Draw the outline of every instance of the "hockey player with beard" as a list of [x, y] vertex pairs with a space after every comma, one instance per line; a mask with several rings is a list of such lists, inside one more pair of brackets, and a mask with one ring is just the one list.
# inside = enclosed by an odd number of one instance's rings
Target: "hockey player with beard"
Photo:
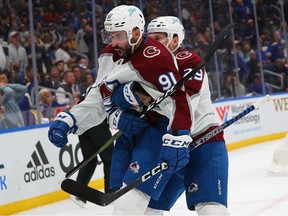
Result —
[[[158, 199], [151, 198], [148, 207], [143, 215], [163, 215], [163, 210], [169, 211], [174, 204], [183, 192], [186, 191], [186, 197], [187, 205], [190, 210], [196, 210], [198, 215], [229, 215], [227, 208], [228, 161], [228, 156], [222, 132], [213, 137], [204, 144], [190, 152], [190, 156], [189, 163], [183, 168], [173, 173], [163, 191]], [[164, 151], [158, 146], [152, 144], [159, 141], [156, 140], [161, 138], [162, 134], [165, 139], [165, 116], [158, 117], [157, 121], [149, 121], [152, 126], [142, 134], [134, 136], [133, 138], [124, 136], [118, 139], [112, 161], [111, 186], [116, 188], [121, 186], [123, 181], [127, 183], [127, 178], [131, 178], [132, 175], [139, 177], [135, 170], [139, 171], [144, 165], [149, 167], [149, 161], [157, 161], [160, 153], [160, 159]], [[164, 44], [176, 57], [179, 69], [182, 76], [190, 72], [201, 62], [201, 58], [193, 52], [183, 49], [180, 46], [184, 38], [184, 29], [180, 21], [177, 17], [167, 16], [156, 18], [149, 23], [147, 30], [149, 38], [153, 38]], [[218, 126], [213, 107], [212, 106], [207, 74], [204, 67], [196, 75], [185, 83], [185, 87], [186, 91], [190, 97], [189, 101], [193, 111], [191, 115], [192, 123], [191, 133], [194, 140], [204, 135]], [[152, 99], [137, 83], [131, 82], [122, 85], [115, 91], [112, 97], [113, 102], [124, 109], [133, 108], [135, 104], [146, 107]], [[141, 191], [146, 192], [148, 184], [143, 183], [137, 188]], [[146, 204], [139, 201], [139, 205]], [[133, 98], [134, 103], [131, 103], [131, 98]], [[152, 187], [158, 187], [155, 183]], [[121, 204], [125, 206], [124, 200]], [[140, 155], [146, 155], [146, 158]]]
[[[107, 115], [110, 128], [119, 129], [127, 136], [139, 133], [150, 128], [148, 123], [133, 112], [122, 110], [113, 103], [111, 97], [115, 89], [121, 84], [136, 81], [146, 87], [146, 91], [155, 99], [159, 98], [165, 91], [169, 89], [182, 78], [178, 70], [172, 54], [161, 44], [155, 40], [143, 37], [144, 27], [145, 21], [142, 13], [136, 6], [131, 6], [121, 5], [111, 10], [108, 14], [104, 23], [105, 28], [110, 43], [103, 51], [99, 59], [99, 66], [97, 79], [93, 91], [91, 90], [83, 102], [75, 106], [68, 112], [63, 112], [59, 113], [49, 130], [48, 135], [51, 142], [58, 147], [62, 147], [66, 145], [68, 140], [67, 135], [71, 133], [81, 134], [88, 129], [102, 122]], [[114, 214], [131, 214], [135, 215], [144, 210], [139, 208], [137, 202], [145, 203], [141, 207], [146, 208], [151, 197], [157, 200], [160, 195], [165, 184], [169, 177], [169, 173], [173, 173], [185, 166], [188, 163], [189, 153], [188, 145], [192, 140], [190, 136], [190, 131], [192, 123], [191, 118], [190, 107], [187, 100], [188, 97], [183, 90], [179, 89], [172, 96], [165, 99], [159, 106], [158, 112], [168, 118], [168, 122], [164, 138], [165, 142], [158, 143], [161, 148], [162, 154], [161, 161], [167, 161], [169, 165], [167, 178], [163, 177], [161, 181], [157, 183], [157, 190], [149, 191], [144, 193], [136, 189], [132, 190], [122, 198], [130, 201], [130, 205], [123, 210], [120, 205], [114, 205]], [[181, 143], [181, 145], [174, 145]], [[135, 166], [137, 171], [137, 164]]]

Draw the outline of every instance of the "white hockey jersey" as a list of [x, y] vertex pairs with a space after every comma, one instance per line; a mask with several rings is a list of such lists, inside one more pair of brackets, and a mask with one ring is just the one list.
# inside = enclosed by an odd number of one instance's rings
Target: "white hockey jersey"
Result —
[[[105, 110], [109, 113], [109, 123], [111, 128], [116, 128], [115, 119], [117, 117], [116, 108], [111, 101], [111, 96], [114, 90], [121, 84], [132, 81], [136, 81], [145, 86], [145, 89], [155, 100], [182, 78], [178, 70], [172, 54], [168, 51], [166, 47], [155, 40], [146, 38], [143, 42], [129, 59], [122, 59], [113, 51], [113, 47], [109, 45], [104, 49], [99, 59], [99, 66], [97, 79], [93, 87], [84, 100], [79, 104], [73, 107], [70, 111], [76, 119], [76, 124], [78, 128], [76, 134], [81, 134], [90, 128], [101, 123], [107, 117]], [[192, 126], [190, 107], [188, 103], [189, 96], [182, 90], [177, 90], [172, 96], [167, 98], [159, 104], [160, 109], [157, 109], [161, 114], [167, 116], [170, 121], [168, 127], [175, 130], [182, 129], [190, 130]], [[100, 89], [98, 85], [102, 82]], [[101, 91], [102, 97], [101, 96], [99, 90]]]
[[[208, 80], [208, 77], [204, 67], [200, 71], [195, 74], [192, 78], [185, 82], [185, 91], [190, 97], [189, 101], [190, 105], [192, 124], [191, 133], [194, 141], [198, 138], [212, 130], [220, 124], [216, 116], [215, 111], [212, 105], [211, 101], [211, 97]], [[180, 48], [177, 54], [175, 55], [177, 62], [180, 74], [183, 76], [190, 72], [201, 62], [201, 58], [195, 53], [191, 51]], [[224, 140], [223, 135], [223, 131], [208, 141], [209, 142], [217, 140]]]

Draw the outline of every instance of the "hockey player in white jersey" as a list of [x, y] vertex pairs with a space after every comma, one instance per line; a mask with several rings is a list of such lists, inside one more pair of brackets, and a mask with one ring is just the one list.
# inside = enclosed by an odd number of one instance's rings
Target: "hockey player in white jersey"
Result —
[[[133, 80], [144, 84], [152, 89], [150, 93], [155, 100], [160, 96], [174, 84], [182, 78], [177, 69], [177, 65], [173, 57], [166, 48], [154, 40], [150, 40], [142, 36], [145, 22], [142, 12], [136, 6], [130, 6], [122, 5], [115, 8], [108, 14], [104, 24], [109, 36], [112, 41], [102, 52], [98, 60], [99, 62], [98, 76], [94, 85], [94, 90], [91, 90], [83, 102], [75, 106], [68, 112], [61, 112], [57, 117], [49, 132], [50, 141], [59, 147], [66, 145], [67, 141], [67, 134], [72, 133], [81, 134], [88, 129], [103, 122], [106, 116], [105, 107], [108, 112], [110, 126], [121, 130], [125, 133], [137, 133], [148, 126], [142, 119], [132, 117], [118, 109], [110, 103], [110, 97], [114, 90], [119, 84], [128, 82]], [[177, 90], [172, 96], [166, 99], [159, 105], [162, 111], [170, 120], [169, 128], [177, 130], [182, 129], [190, 130], [191, 125], [190, 114], [190, 108], [187, 101], [186, 94], [183, 90]], [[105, 82], [102, 83], [99, 92], [99, 85], [105, 77]], [[134, 120], [127, 124], [123, 124], [126, 120]], [[105, 106], [104, 108], [101, 93], [103, 97]]]
[[[86, 130], [93, 126], [101, 123], [108, 114], [110, 127], [120, 129], [125, 134], [134, 135], [144, 130], [150, 125], [133, 113], [122, 110], [111, 101], [111, 97], [114, 91], [120, 84], [132, 81], [136, 81], [146, 86], [150, 95], [155, 99], [161, 96], [165, 91], [169, 89], [182, 78], [179, 72], [174, 58], [165, 46], [154, 40], [148, 39], [142, 36], [145, 22], [142, 12], [135, 6], [120, 5], [109, 12], [104, 23], [105, 28], [111, 41], [109, 45], [104, 49], [99, 59], [99, 64], [98, 75], [95, 86], [95, 90], [90, 92], [84, 101], [77, 105], [69, 112], [63, 112], [58, 115], [49, 130], [48, 135], [51, 142], [58, 147], [62, 147], [66, 145], [67, 141], [67, 134], [72, 133], [81, 134]], [[190, 136], [190, 130], [192, 125], [190, 107], [186, 93], [179, 88], [172, 96], [165, 99], [159, 106], [159, 112], [168, 117], [169, 121], [167, 128], [166, 139], [166, 143], [162, 147], [164, 153], [161, 160], [169, 162], [172, 157], [174, 163], [169, 166], [168, 171], [173, 173], [187, 164], [189, 155], [188, 145], [192, 140]], [[131, 191], [141, 197], [146, 195], [142, 193], [138, 193], [136, 189]], [[181, 147], [172, 145], [179, 142], [184, 143]], [[149, 202], [148, 196], [145, 202]]]
[[[190, 210], [196, 210], [199, 215], [229, 215], [227, 207], [228, 157], [224, 139], [223, 132], [205, 142], [207, 143], [190, 152], [190, 161], [184, 168], [172, 174], [169, 181], [163, 190], [161, 195], [156, 199], [151, 198], [145, 214], [162, 215], [163, 212], [154, 210], [169, 210], [186, 189], [186, 195], [187, 205]], [[185, 88], [190, 97], [190, 105], [192, 108], [192, 127], [191, 131], [193, 139], [196, 139], [212, 130], [218, 126], [211, 100], [207, 74], [204, 67], [191, 79], [185, 83]], [[175, 54], [180, 72], [183, 76], [197, 66], [201, 61], [200, 57], [193, 52], [179, 48], [184, 38], [184, 29], [179, 19], [175, 17], [168, 16], [155, 18], [148, 26], [148, 36], [157, 40], [164, 44]], [[120, 185], [122, 178], [126, 181], [133, 171], [130, 166], [135, 164], [137, 158], [137, 169], [141, 169], [145, 160], [131, 150], [131, 146], [135, 146], [136, 152], [145, 143], [150, 148], [153, 153], [146, 153], [150, 150], [142, 151], [149, 155], [150, 160], [158, 160], [152, 157], [154, 153], [161, 150], [151, 144], [157, 135], [165, 133], [161, 127], [157, 126], [156, 130], [144, 131], [144, 133], [152, 133], [146, 136], [142, 135], [132, 139], [123, 138], [118, 140], [116, 150], [117, 154], [113, 155], [112, 170], [123, 170], [127, 173], [121, 177], [121, 173], [116, 173], [112, 171], [111, 181], [112, 185]], [[130, 108], [128, 98], [135, 98], [136, 101], [141, 100], [144, 105], [143, 98], [149, 102], [149, 97], [137, 92], [139, 88], [135, 88], [135, 82], [122, 85], [114, 92], [113, 99], [116, 104], [124, 108]], [[129, 165], [123, 158], [128, 158], [131, 153], [131, 162]], [[139, 190], [146, 192], [144, 187], [139, 187]], [[128, 166], [128, 171], [126, 171], [125, 166]], [[117, 163], [122, 158], [121, 162]]]

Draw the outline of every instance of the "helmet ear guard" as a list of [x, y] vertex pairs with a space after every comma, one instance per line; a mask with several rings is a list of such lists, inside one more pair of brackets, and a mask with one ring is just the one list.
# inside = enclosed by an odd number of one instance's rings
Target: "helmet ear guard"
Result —
[[[142, 36], [144, 32], [145, 21], [144, 16], [140, 9], [134, 6], [130, 5], [120, 5], [111, 10], [106, 17], [105, 21], [104, 22], [105, 31], [107, 32], [126, 31], [128, 39], [128, 41], [131, 46], [135, 46], [138, 42]], [[133, 30], [136, 26], [140, 31], [140, 36], [136, 42], [131, 44], [131, 40], [133, 36]], [[106, 33], [101, 33], [102, 41], [106, 43], [109, 42], [105, 39], [109, 38]]]
[[179, 48], [181, 45], [185, 37], [185, 30], [181, 22], [177, 17], [173, 16], [162, 16], [154, 19], [148, 24], [147, 31], [148, 35], [150, 33], [156, 33], [163, 32], [167, 34], [168, 43], [167, 46], [170, 44], [175, 34], [176, 35], [178, 36], [178, 44], [175, 50]]

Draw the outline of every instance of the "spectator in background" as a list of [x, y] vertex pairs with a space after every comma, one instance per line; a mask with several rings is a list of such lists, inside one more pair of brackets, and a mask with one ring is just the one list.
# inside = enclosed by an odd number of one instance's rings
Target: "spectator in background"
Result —
[[266, 2], [263, 1], [265, 0], [257, 0], [257, 8], [256, 6], [257, 17], [258, 25], [260, 34], [262, 33], [264, 28], [266, 27], [267, 23], [269, 23], [269, 17], [268, 13], [269, 15], [268, 7]]
[[60, 2], [63, 4], [62, 14], [61, 12], [62, 20], [61, 24], [64, 26], [72, 26], [74, 21], [75, 14], [74, 12], [75, 10], [72, 5], [71, 1], [67, 0], [63, 1]]
[[59, 45], [62, 41], [62, 37], [61, 33], [57, 30], [57, 27], [55, 23], [51, 22], [48, 25], [48, 29], [47, 33], [49, 34], [52, 41], [50, 42], [52, 47], [55, 49], [59, 47]]
[[236, 55], [238, 66], [237, 64], [238, 68], [234, 70], [238, 70], [239, 77], [239, 81], [243, 84], [246, 85], [247, 78], [249, 75], [249, 70], [247, 65], [243, 59], [244, 58], [241, 58], [239, 53], [238, 51]]
[[71, 57], [66, 63], [67, 68], [71, 70], [72, 68], [78, 65], [78, 63], [77, 58], [78, 60], [77, 53], [75, 56], [72, 52]]
[[[25, 75], [25, 79], [24, 84], [27, 88], [28, 93], [31, 94], [31, 91], [34, 86], [34, 74], [33, 76], [34, 71], [33, 70], [32, 65], [28, 65], [26, 68]], [[39, 84], [40, 77], [38, 73], [37, 76], [37, 81]]]
[[[68, 106], [67, 108], [69, 108], [69, 106], [73, 106], [77, 103], [80, 96], [80, 92], [75, 90], [75, 78], [73, 72], [68, 70], [69, 71], [65, 71], [63, 75], [63, 81], [59, 88], [56, 90], [59, 92], [56, 92], [56, 99], [57, 103], [61, 105]], [[72, 96], [72, 101], [70, 101], [69, 95], [64, 93], [70, 93]]]
[[[51, 59], [53, 59], [53, 55], [54, 55], [53, 51], [55, 50], [55, 47], [52, 46], [52, 38], [50, 34], [46, 32], [45, 31], [41, 37], [41, 40], [46, 51], [49, 55]], [[36, 35], [40, 35], [36, 32], [35, 33]], [[54, 58], [55, 60], [55, 57]]]
[[[36, 111], [34, 108], [35, 104], [35, 101], [32, 101], [32, 93], [35, 99], [35, 92], [32, 91], [32, 90], [34, 86], [34, 80], [33, 69], [31, 65], [28, 65], [26, 68], [24, 85], [26, 86], [27, 90], [19, 106], [22, 112], [23, 118], [26, 126], [33, 125], [37, 124], [38, 120], [38, 118], [35, 118], [35, 113], [34, 113], [33, 112], [33, 108], [36, 113]], [[40, 76], [37, 72], [37, 81], [39, 84]]]
[[86, 58], [81, 58], [78, 62], [80, 67], [81, 67], [85, 66], [86, 68], [85, 69], [89, 68], [89, 60]]
[[253, 81], [254, 76], [256, 73], [260, 73], [260, 64], [257, 59], [256, 52], [254, 50], [250, 50], [249, 55], [250, 59], [247, 63], [248, 71], [249, 69], [249, 74], [246, 81], [247, 86], [249, 86]]
[[34, 24], [35, 22], [34, 29], [35, 27], [34, 31], [35, 35], [36, 35], [40, 38], [42, 38], [44, 34], [43, 29], [43, 24], [45, 24], [44, 21], [44, 10], [40, 7], [35, 7], [34, 12]]
[[81, 27], [81, 20], [85, 18], [86, 17], [84, 12], [83, 11], [83, 6], [80, 7], [80, 11], [78, 15], [79, 16], [77, 16], [74, 18], [73, 27], [74, 32], [77, 32]]
[[91, 85], [95, 82], [95, 80], [91, 73], [87, 73], [86, 76], [86, 85], [87, 87]]
[[65, 70], [65, 62], [62, 60], [58, 60], [60, 61], [56, 61], [55, 64], [59, 71], [59, 75], [61, 76]]
[[25, 46], [27, 41], [27, 37], [29, 34], [29, 33], [25, 24], [23, 23], [21, 23], [19, 27], [19, 32], [18, 30], [20, 41], [20, 43], [23, 45], [21, 46]]
[[64, 70], [68, 70], [69, 69], [67, 65], [67, 62], [71, 61], [72, 56], [71, 55], [69, 52], [69, 50], [67, 45], [64, 41], [60, 43], [58, 48], [56, 49], [55, 56], [55, 61], [57, 62], [62, 61], [66, 64], [64, 66]]
[[196, 54], [200, 54], [201, 57], [204, 57], [207, 53], [210, 46], [209, 46], [208, 42], [206, 42], [204, 37], [202, 33], [198, 33], [196, 37], [195, 45], [194, 49], [198, 48], [201, 50]]
[[87, 19], [82, 19], [81, 22], [81, 28], [77, 31], [76, 36], [76, 51], [87, 56], [88, 56], [89, 52], [89, 49], [84, 37], [86, 33], [85, 30], [88, 27], [85, 27], [89, 24], [88, 23]]
[[[266, 69], [274, 72], [280, 75], [281, 76], [283, 81], [284, 81], [287, 79], [288, 75], [288, 68], [285, 63], [285, 59], [276, 59], [273, 64], [268, 65], [264, 67]], [[279, 87], [280, 87], [282, 83], [280, 78], [276, 76], [270, 75], [266, 75], [265, 78], [265, 80], [269, 81], [269, 83], [271, 83]], [[284, 84], [283, 88], [278, 90], [279, 91], [286, 91], [285, 86]]]
[[23, 85], [19, 84], [9, 84], [8, 81], [7, 74], [4, 72], [0, 71], [0, 92], [1, 96], [0, 105], [1, 106], [5, 107], [5, 119], [7, 119], [7, 123], [8, 123], [7, 127], [10, 128], [21, 127], [25, 126], [24, 123], [23, 117], [20, 109], [19, 104], [23, 98], [25, 93], [27, 92], [27, 88]]
[[265, 94], [263, 91], [263, 87], [260, 74], [258, 73], [256, 73], [253, 78], [254, 78], [252, 83], [249, 86], [249, 92], [253, 94], [254, 95], [269, 94], [270, 92], [270, 88], [269, 90], [268, 86], [264, 83]]
[[14, 70], [12, 70], [14, 69], [10, 70], [10, 73], [7, 69], [3, 71], [7, 72], [6, 73], [8, 78], [8, 82], [12, 84], [15, 83], [16, 83], [16, 74]]
[[270, 58], [271, 62], [273, 62], [277, 59], [284, 59], [284, 58], [285, 40], [281, 39], [281, 35], [280, 31], [275, 31], [273, 35], [273, 41], [270, 45], [267, 52], [269, 53]]
[[11, 64], [10, 69], [14, 68], [16, 75], [16, 82], [21, 83], [25, 82], [24, 81], [24, 76], [26, 66], [27, 68], [28, 63], [28, 59], [27, 54], [25, 49], [20, 43], [19, 35], [18, 32], [14, 31], [10, 32], [8, 37], [9, 41], [9, 47], [8, 45], [9, 51], [9, 57], [11, 61]]
[[242, 41], [241, 49], [239, 50], [239, 54], [241, 58], [242, 58], [245, 63], [247, 63], [250, 59], [250, 57], [249, 52], [251, 51], [251, 47], [250, 42], [251, 41], [246, 40]]
[[10, 2], [9, 0], [3, 0], [1, 10], [0, 8], [0, 13], [2, 17], [2, 20], [4, 20], [8, 19], [9, 15], [9, 11], [11, 7]]
[[[84, 38], [85, 42], [88, 47], [88, 51], [89, 50], [87, 54], [86, 54], [90, 62], [93, 62], [94, 51], [93, 42], [93, 29], [90, 25], [86, 25], [84, 29], [85, 33]], [[98, 36], [100, 36], [99, 34]]]
[[85, 76], [84, 80], [81, 85], [80, 88], [80, 101], [84, 100], [84, 96], [85, 98], [87, 88], [92, 85], [95, 81], [95, 80], [91, 73], [87, 72], [84, 76]]
[[64, 41], [65, 41], [68, 48], [68, 50], [72, 51], [76, 51], [76, 43], [75, 34], [72, 28], [68, 28], [65, 32], [64, 39], [65, 37]]
[[247, 27], [247, 22], [251, 15], [251, 13], [250, 8], [246, 5], [245, 4], [243, 0], [236, 0], [234, 5], [233, 8], [235, 17], [238, 24], [239, 31], [240, 35], [243, 34]]
[[[40, 76], [41, 80], [44, 80], [45, 78], [44, 68], [47, 69], [51, 63], [50, 59], [48, 57], [45, 47], [42, 45], [40, 45], [40, 42], [37, 36], [35, 34], [34, 38], [35, 42], [35, 46], [36, 62], [37, 72]], [[26, 37], [26, 43], [25, 48], [27, 55], [29, 64], [32, 65], [32, 59], [31, 40], [31, 36], [29, 33]]]
[[[77, 65], [73, 67], [72, 70], [73, 73], [75, 78], [75, 84], [74, 82], [75, 88], [75, 90], [80, 92], [80, 89], [83, 82], [83, 78], [86, 76], [86, 72], [81, 70], [83, 69], [78, 65]], [[86, 92], [86, 89], [85, 90]]]
[[[9, 52], [8, 43], [6, 42], [0, 32], [0, 70], [9, 69], [10, 67], [10, 63]], [[1, 15], [0, 18], [1, 20]]]
[[[0, 130], [4, 129], [8, 129], [8, 126], [6, 122], [5, 115], [5, 111], [6, 113], [5, 107], [1, 105], [0, 108]], [[0, 102], [1, 100], [1, 93], [0, 95]]]
[[39, 91], [39, 101], [40, 108], [42, 115], [42, 117], [48, 119], [50, 123], [52, 121], [53, 121], [56, 115], [55, 112], [55, 106], [58, 106], [53, 102], [53, 98], [52, 93], [48, 88], [44, 88]]
[[244, 85], [238, 82], [236, 75], [232, 74], [227, 77], [225, 84], [226, 93], [226, 97], [235, 97], [233, 98], [240, 97], [244, 97], [246, 94], [246, 89]]
[[4, 50], [1, 43], [0, 44], [0, 70], [4, 70], [6, 67], [7, 63], [6, 58], [6, 54], [5, 56]]
[[257, 47], [257, 43], [256, 32], [253, 19], [248, 19], [246, 28], [245, 29], [242, 36], [244, 40], [249, 41], [252, 47], [255, 48]]
[[259, 63], [260, 61], [260, 53], [261, 55], [262, 63], [263, 65], [267, 65], [271, 63], [270, 59], [271, 53], [268, 52], [268, 46], [265, 46], [263, 43], [263, 38], [261, 37], [259, 38], [258, 39], [260, 44], [261, 50], [259, 51], [257, 47], [256, 52], [256, 56]]
[[47, 74], [49, 74], [48, 79], [43, 82], [43, 86], [46, 86], [44, 87], [55, 89], [55, 90], [59, 88], [60, 84], [60, 72], [57, 66], [56, 65], [52, 65], [51, 69], [50, 67], [50, 72]]
[[56, 11], [55, 6], [53, 3], [48, 3], [47, 11], [44, 14], [44, 21], [47, 26], [50, 23], [54, 23], [61, 24], [62, 20], [61, 14], [60, 14]]

